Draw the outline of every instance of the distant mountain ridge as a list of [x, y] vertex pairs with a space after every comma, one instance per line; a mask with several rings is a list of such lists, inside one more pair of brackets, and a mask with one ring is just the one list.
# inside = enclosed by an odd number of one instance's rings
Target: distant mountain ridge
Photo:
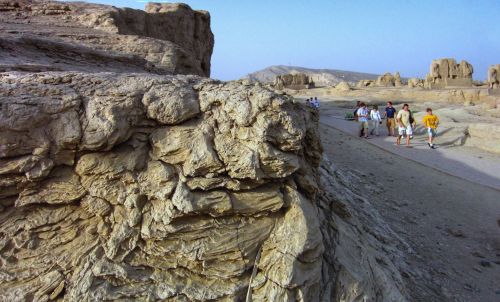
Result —
[[266, 68], [249, 74], [242, 78], [252, 81], [258, 81], [264, 83], [272, 83], [277, 75], [293, 73], [303, 73], [311, 76], [317, 86], [332, 86], [344, 81], [354, 84], [360, 80], [369, 79], [376, 80], [379, 75], [375, 74], [330, 69], [315, 69], [293, 66], [277, 65], [275, 66], [271, 66]]

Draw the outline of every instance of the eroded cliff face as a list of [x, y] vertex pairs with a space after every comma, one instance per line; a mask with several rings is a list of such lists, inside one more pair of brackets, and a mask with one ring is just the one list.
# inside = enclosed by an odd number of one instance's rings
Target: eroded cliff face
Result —
[[[405, 301], [405, 291], [399, 271], [403, 266], [398, 255], [403, 243], [394, 238], [365, 198], [357, 195], [349, 185], [350, 173], [335, 169], [322, 155], [317, 112], [266, 86], [243, 82], [222, 82], [197, 76], [154, 74], [198, 70], [205, 75], [203, 61], [179, 60], [153, 45], [186, 51], [199, 58], [206, 48], [202, 37], [211, 36], [206, 13], [193, 12], [185, 5], [148, 4], [146, 12], [87, 4], [69, 4], [13, 1], [0, 5], [1, 15], [21, 17], [18, 23], [3, 19], [0, 26], [10, 29], [0, 39], [4, 73], [0, 73], [0, 301], [7, 301], [208, 301]], [[167, 57], [169, 64], [158, 66], [147, 65], [160, 57], [149, 57], [151, 49]], [[167, 16], [173, 20], [163, 24], [170, 29], [161, 30], [155, 22]], [[145, 47], [132, 50], [127, 48], [129, 38]], [[62, 20], [71, 20], [67, 29], [52, 29]], [[185, 32], [194, 32], [192, 41], [181, 35]], [[143, 57], [125, 55], [129, 51]], [[75, 38], [81, 44], [69, 45]]]
[[32, 0], [0, 1], [0, 71], [18, 70], [25, 71], [42, 71], [145, 72], [163, 74], [190, 74], [210, 77], [210, 61], [214, 44], [214, 38], [210, 28], [210, 16], [208, 12], [193, 10], [185, 4], [147, 4], [146, 11], [79, 2], [55, 2]]
[[[225, 83], [191, 76], [163, 76], [105, 73], [96, 74], [74, 73], [3, 73], [1, 79], [0, 105], [0, 254], [0, 299], [8, 301], [63, 299], [67, 301], [87, 300], [94, 301], [122, 299], [145, 300], [240, 300], [250, 297], [257, 301], [360, 301], [367, 298], [376, 301], [403, 301], [404, 289], [392, 259], [382, 252], [392, 246], [377, 239], [386, 234], [370, 211], [357, 209], [359, 198], [347, 188], [348, 182], [324, 160], [320, 173], [321, 151], [317, 113], [259, 84], [245, 85], [240, 82]], [[374, 234], [364, 234], [367, 223]]]
[[[243, 297], [249, 285], [255, 300], [272, 300], [300, 296], [307, 300], [318, 298], [323, 246], [313, 201], [318, 191], [318, 168], [321, 152], [315, 115], [286, 97], [257, 85], [247, 86], [192, 77], [167, 77], [109, 74], [53, 73], [31, 75], [11, 73], [1, 77], [1, 117], [0, 160], [2, 213], [0, 219], [2, 262], [1, 295], [4, 300], [57, 297], [94, 300], [132, 298], [164, 299], [181, 296], [191, 300], [203, 300]], [[251, 278], [254, 266], [258, 272]]]

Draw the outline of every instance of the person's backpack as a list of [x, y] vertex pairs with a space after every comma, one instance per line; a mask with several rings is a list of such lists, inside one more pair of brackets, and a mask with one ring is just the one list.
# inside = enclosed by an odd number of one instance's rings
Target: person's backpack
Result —
[[414, 121], [413, 115], [411, 111], [409, 111], [409, 122], [411, 126], [413, 124], [415, 120]]

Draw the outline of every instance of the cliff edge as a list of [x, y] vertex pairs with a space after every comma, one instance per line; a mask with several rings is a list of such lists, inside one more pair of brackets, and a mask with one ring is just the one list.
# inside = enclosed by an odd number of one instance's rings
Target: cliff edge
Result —
[[[317, 112], [288, 96], [260, 83], [250, 84], [244, 81], [222, 82], [199, 76], [208, 74], [205, 58], [212, 45], [207, 13], [193, 12], [186, 5], [148, 4], [146, 12], [88, 4], [27, 1], [2, 3], [0, 11], [3, 43], [0, 48], [3, 71], [0, 75], [0, 301], [101, 301], [105, 300], [164, 301], [405, 301], [405, 290], [399, 271], [398, 255], [401, 244], [384, 225], [367, 201], [348, 189], [348, 174], [335, 169], [322, 154]], [[154, 49], [161, 58], [177, 58], [169, 51], [175, 48], [187, 56], [185, 61], [172, 59], [165, 65], [142, 52]], [[155, 43], [159, 48], [122, 49], [130, 40]], [[179, 37], [172, 37], [155, 21], [171, 18], [164, 25], [179, 27]], [[192, 40], [180, 34], [195, 31]], [[171, 75], [180, 71], [199, 75]], [[65, 31], [53, 30], [60, 25]]]

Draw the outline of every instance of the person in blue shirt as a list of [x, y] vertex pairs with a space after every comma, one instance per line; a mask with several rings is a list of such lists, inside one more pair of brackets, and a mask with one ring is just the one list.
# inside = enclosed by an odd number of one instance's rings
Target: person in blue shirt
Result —
[[386, 119], [386, 124], [388, 131], [388, 136], [395, 136], [395, 131], [396, 123], [395, 118], [396, 110], [393, 106], [392, 102], [390, 100], [388, 103], [387, 101], [387, 106], [385, 109], [384, 116]]

